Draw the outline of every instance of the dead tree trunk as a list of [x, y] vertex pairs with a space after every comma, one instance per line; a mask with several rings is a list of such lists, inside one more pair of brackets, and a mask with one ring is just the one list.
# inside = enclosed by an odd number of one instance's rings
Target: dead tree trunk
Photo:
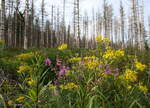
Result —
[[0, 3], [1, 1], [0, 8], [0, 40], [4, 40], [5, 28], [5, 0], [1, 0]]
[[29, 20], [29, 0], [26, 0], [25, 9], [25, 24], [24, 37], [24, 49], [27, 49], [28, 47], [28, 34]]

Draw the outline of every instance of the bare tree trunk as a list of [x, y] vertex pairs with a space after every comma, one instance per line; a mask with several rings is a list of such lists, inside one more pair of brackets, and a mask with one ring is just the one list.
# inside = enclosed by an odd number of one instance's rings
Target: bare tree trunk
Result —
[[67, 39], [67, 43], [70, 48], [70, 24], [68, 27]]
[[10, 13], [13, 13], [13, 1], [9, 0], [9, 7], [8, 11], [9, 9], [8, 16], [8, 46], [12, 46], [12, 14]]
[[42, 16], [42, 22], [41, 35], [41, 43], [40, 41], [41, 47], [44, 47], [44, 19], [45, 7], [44, 0], [42, 0], [41, 12]]
[[149, 37], [150, 35], [150, 15], [148, 18], [149, 30]]
[[106, 13], [107, 15], [106, 10], [107, 10], [106, 7], [107, 9], [106, 0], [102, 1], [104, 2], [104, 6], [103, 10], [104, 8], [103, 13], [104, 17], [103, 15], [104, 23], [103, 21], [104, 32], [104, 36], [107, 37], [107, 18]]
[[32, 0], [31, 4], [32, 2], [31, 11], [31, 26], [30, 24], [31, 28], [31, 33], [30, 37], [31, 41], [30, 44], [32, 48], [35, 44], [34, 41], [34, 22], [33, 24], [34, 20], [34, 0]]
[[53, 35], [54, 23], [54, 6], [52, 4], [51, 17], [51, 30], [50, 41], [50, 45], [52, 49], [53, 46]]
[[24, 38], [24, 49], [27, 49], [28, 47], [28, 34], [29, 20], [29, 0], [26, 0], [26, 4], [25, 7], [26, 5], [25, 10], [25, 25]]
[[120, 10], [121, 24], [121, 32], [122, 44], [122, 48], [126, 47], [125, 46], [125, 40], [124, 42], [125, 37], [124, 35], [125, 33], [125, 29], [124, 31], [125, 27], [124, 23], [125, 25], [124, 20], [124, 9], [122, 5], [122, 1], [120, 4]]
[[5, 0], [1, 0], [0, 9], [0, 40], [4, 40], [5, 28]]
[[144, 20], [144, 1], [142, 0], [142, 1], [141, 5], [142, 3], [141, 7], [141, 11], [140, 9], [141, 13], [141, 34], [139, 38], [141, 39], [139, 41], [140, 45], [140, 50], [144, 50], [145, 48], [145, 44], [144, 40], [145, 42], [144, 36], [145, 38], [145, 33]]

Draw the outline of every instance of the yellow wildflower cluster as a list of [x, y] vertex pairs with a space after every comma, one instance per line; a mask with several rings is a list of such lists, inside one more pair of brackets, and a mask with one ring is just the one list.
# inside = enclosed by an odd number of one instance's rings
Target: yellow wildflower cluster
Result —
[[137, 72], [133, 71], [134, 70], [127, 69], [125, 73], [124, 74], [120, 76], [120, 78], [125, 79], [128, 81], [135, 82], [137, 79]]
[[78, 62], [82, 60], [82, 58], [80, 57], [72, 57], [74, 58], [70, 58], [69, 61], [72, 62]]
[[142, 71], [146, 69], [146, 65], [143, 64], [137, 61], [136, 60], [135, 65], [136, 69]]
[[66, 76], [69, 76], [71, 74], [71, 70], [67, 70], [66, 72]]
[[112, 50], [112, 47], [108, 46], [107, 45], [106, 50]]
[[31, 85], [35, 82], [34, 81], [32, 78], [28, 78], [27, 81], [28, 84]]
[[104, 58], [109, 59], [117, 59], [119, 57], [123, 57], [125, 54], [126, 53], [122, 50], [115, 50], [117, 51], [109, 49], [108, 49], [103, 56]]
[[10, 100], [7, 102], [9, 106], [15, 103], [11, 100]]
[[84, 57], [83, 60], [94, 60], [99, 59], [97, 57], [93, 56], [86, 56], [88, 57]]
[[74, 83], [69, 83], [65, 85], [61, 85], [60, 88], [63, 89], [76, 89], [80, 87]]
[[102, 35], [99, 36], [98, 36], [94, 39], [98, 42], [109, 43], [112, 41], [108, 38], [104, 38], [104, 40]]
[[16, 101], [19, 102], [24, 102], [22, 101], [26, 98], [23, 96], [21, 96], [17, 98]]
[[84, 64], [88, 69], [96, 69], [99, 65], [99, 61], [95, 60], [87, 60], [89, 61], [85, 61]]
[[31, 59], [34, 55], [31, 51], [30, 53], [24, 53], [17, 56], [18, 59], [23, 60]]
[[99, 61], [97, 57], [93, 56], [87, 56], [89, 57], [85, 57], [83, 58], [85, 67], [87, 67], [89, 69], [96, 69], [99, 65]]
[[25, 71], [29, 71], [30, 72], [31, 71], [31, 67], [26, 65], [22, 65], [18, 68], [20, 69], [16, 72], [21, 73]]
[[63, 50], [67, 49], [68, 45], [67, 44], [63, 44], [58, 47], [59, 50]]
[[103, 41], [105, 43], [110, 43], [112, 41], [108, 38], [104, 38]]
[[94, 39], [98, 42], [102, 42], [103, 41], [102, 37], [103, 39], [102, 35], [98, 36]]
[[147, 93], [148, 92], [148, 88], [147, 87], [140, 84], [138, 86], [139, 90], [145, 93]]
[[4, 44], [6, 42], [4, 40], [0, 40], [0, 44]]

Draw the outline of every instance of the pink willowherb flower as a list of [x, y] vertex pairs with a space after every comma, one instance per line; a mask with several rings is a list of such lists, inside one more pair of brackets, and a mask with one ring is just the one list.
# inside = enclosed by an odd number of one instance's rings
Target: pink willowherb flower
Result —
[[57, 75], [60, 77], [63, 76], [65, 76], [66, 71], [69, 70], [69, 67], [63, 66], [62, 70], [61, 68]]
[[62, 61], [60, 59], [56, 59], [56, 64], [57, 66], [61, 66], [62, 65]]
[[51, 60], [48, 58], [47, 57], [44, 61], [44, 62], [46, 66], [50, 66], [51, 64]]
[[55, 85], [59, 85], [59, 81], [57, 80], [55, 80], [54, 83]]
[[117, 68], [115, 69], [114, 70], [114, 75], [115, 77], [119, 76], [119, 69]]

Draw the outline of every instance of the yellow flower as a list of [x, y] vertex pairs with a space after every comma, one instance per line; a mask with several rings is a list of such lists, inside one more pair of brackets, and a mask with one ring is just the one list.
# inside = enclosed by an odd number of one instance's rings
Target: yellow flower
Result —
[[61, 85], [60, 88], [63, 89], [75, 89], [79, 88], [79, 86], [73, 83], [69, 83], [65, 85]]
[[16, 101], [19, 102], [24, 102], [22, 101], [26, 98], [23, 96], [21, 96], [17, 98]]
[[59, 50], [63, 50], [67, 49], [68, 45], [67, 44], [63, 44], [58, 47]]
[[83, 60], [84, 60], [83, 63], [86, 68], [91, 69], [95, 69], [99, 66], [100, 62], [97, 57], [93, 56], [86, 56], [88, 57], [84, 57]]
[[32, 69], [28, 71], [30, 72], [30, 73], [34, 71]]
[[98, 42], [109, 43], [112, 41], [108, 38], [104, 38], [104, 40], [102, 35], [99, 36], [98, 36], [94, 39]]
[[24, 65], [20, 66], [18, 71], [16, 72], [21, 73], [25, 71], [31, 70], [31, 67], [29, 66]]
[[137, 61], [136, 60], [135, 65], [136, 69], [142, 71], [146, 69], [146, 65], [143, 64]]
[[115, 54], [117, 57], [121, 57], [125, 55], [125, 52], [122, 50], [117, 50], [115, 53]]
[[86, 56], [88, 57], [84, 57], [83, 60], [94, 60], [99, 59], [95, 56]]
[[80, 57], [72, 57], [74, 58], [70, 58], [69, 61], [72, 62], [77, 62], [81, 61], [82, 58]]
[[117, 51], [110, 49], [112, 48], [107, 48], [107, 51], [104, 53], [103, 57], [106, 59], [116, 59], [124, 56], [125, 54], [126, 53], [122, 50], [115, 50]]
[[107, 45], [106, 50], [112, 50], [112, 47], [108, 46]]
[[104, 38], [103, 41], [105, 43], [110, 43], [112, 41], [108, 38]]
[[58, 88], [54, 85], [50, 84], [49, 87], [49, 89], [55, 89]]
[[102, 36], [101, 34], [100, 36], [98, 36], [94, 39], [98, 42], [102, 42], [103, 41]]
[[134, 82], [137, 80], [137, 72], [133, 71], [134, 70], [127, 69], [125, 73], [119, 77], [122, 79], [126, 79], [127, 81]]
[[31, 85], [35, 82], [34, 81], [32, 78], [28, 78], [27, 81], [28, 84]]
[[99, 62], [95, 60], [93, 61], [89, 60], [91, 61], [85, 61], [84, 65], [89, 69], [97, 69], [95, 68], [99, 66]]
[[8, 105], [12, 105], [14, 102], [11, 100], [9, 100], [8, 103]]
[[132, 87], [133, 86], [128, 86], [127, 89], [131, 89]]
[[71, 71], [69, 70], [66, 71], [66, 76], [69, 76], [71, 73]]
[[147, 87], [140, 84], [138, 86], [139, 90], [145, 93], [147, 93], [148, 92], [148, 88]]

